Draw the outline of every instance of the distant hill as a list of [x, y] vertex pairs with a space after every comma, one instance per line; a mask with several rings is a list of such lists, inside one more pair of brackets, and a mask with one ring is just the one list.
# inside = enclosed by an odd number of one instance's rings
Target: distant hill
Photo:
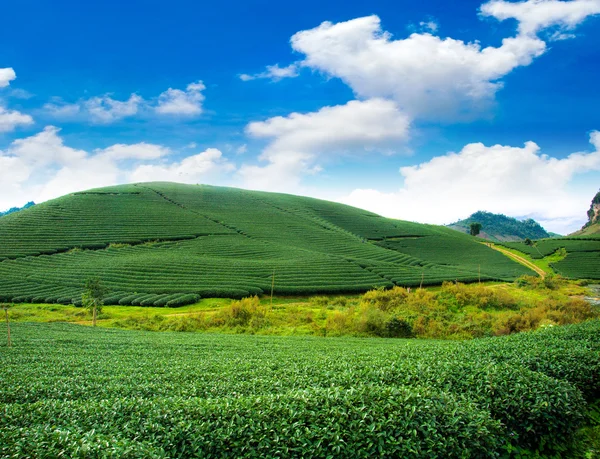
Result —
[[468, 218], [446, 226], [469, 235], [471, 223], [480, 223], [482, 226], [479, 237], [500, 242], [514, 242], [524, 240], [528, 238], [532, 240], [553, 237], [557, 235], [548, 233], [542, 226], [533, 219], [519, 220], [500, 214], [480, 211], [473, 214]]
[[336, 203], [298, 196], [201, 185], [185, 185], [170, 183], [144, 183], [103, 188], [71, 194], [0, 218], [0, 301], [69, 303], [80, 297], [85, 279], [98, 277], [108, 289], [107, 304], [177, 305], [196, 301], [200, 297], [240, 297], [257, 294], [270, 294], [274, 278], [274, 292], [281, 295], [347, 292], [362, 292], [377, 287], [433, 285], [446, 280], [472, 282], [480, 279], [509, 280], [533, 272], [469, 236], [444, 227], [388, 219], [364, 210]]
[[4, 212], [0, 212], [0, 217], [14, 213], [23, 210], [27, 209], [35, 205], [35, 203], [33, 202], [29, 202], [22, 207], [14, 207]]
[[582, 229], [572, 234], [574, 236], [581, 236], [600, 235], [600, 190], [593, 198], [589, 209], [587, 213], [588, 218], [588, 222], [582, 227]]

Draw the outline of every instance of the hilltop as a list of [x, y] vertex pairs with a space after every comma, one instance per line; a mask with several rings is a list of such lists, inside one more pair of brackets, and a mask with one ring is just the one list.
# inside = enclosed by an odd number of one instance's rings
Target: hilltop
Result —
[[22, 207], [13, 207], [4, 212], [0, 212], [0, 217], [24, 210], [29, 208], [35, 205], [35, 203], [31, 201], [26, 204]]
[[444, 227], [387, 219], [367, 211], [336, 203], [298, 196], [201, 185], [185, 185], [170, 183], [144, 183], [96, 189], [72, 194], [0, 218], [0, 300], [18, 302], [46, 302], [69, 303], [80, 296], [85, 279], [98, 276], [108, 289], [107, 304], [177, 305], [195, 301], [200, 297], [239, 297], [270, 292], [273, 285], [275, 294], [299, 294], [364, 292], [375, 287], [434, 285], [445, 281], [512, 280], [531, 271], [468, 236]]
[[538, 223], [534, 219], [519, 220], [500, 214], [496, 214], [482, 211], [478, 211], [466, 219], [458, 221], [446, 226], [469, 235], [471, 223], [480, 223], [482, 227], [479, 237], [498, 242], [514, 242], [529, 239], [533, 240], [552, 237], [554, 235], [549, 233]]
[[583, 236], [600, 235], [600, 190], [594, 197], [591, 202], [590, 207], [587, 213], [588, 218], [588, 222], [578, 231], [572, 234], [575, 236]]

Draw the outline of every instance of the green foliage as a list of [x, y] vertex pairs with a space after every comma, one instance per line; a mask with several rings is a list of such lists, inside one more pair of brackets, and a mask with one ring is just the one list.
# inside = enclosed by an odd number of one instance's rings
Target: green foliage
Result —
[[[420, 289], [409, 291], [399, 286], [389, 290], [377, 289], [363, 294], [358, 310], [350, 309], [338, 315], [331, 325], [336, 334], [348, 334], [352, 329], [360, 335], [399, 337], [454, 338], [467, 338], [509, 334], [525, 331], [535, 330], [541, 326], [572, 324], [599, 317], [600, 312], [584, 300], [570, 297], [570, 283], [559, 276], [548, 276], [544, 279], [533, 276], [524, 276], [515, 283], [529, 293], [523, 295], [516, 289], [493, 288], [486, 286], [445, 282], [441, 289], [434, 292]], [[402, 331], [398, 330], [402, 323]]]
[[405, 320], [393, 317], [387, 321], [385, 325], [386, 331], [386, 335], [390, 337], [399, 338], [410, 338], [414, 336], [411, 325]]
[[480, 232], [482, 227], [482, 224], [478, 222], [473, 222], [469, 224], [469, 231], [471, 236], [475, 236], [479, 235]]
[[469, 233], [470, 225], [475, 222], [480, 223], [489, 237], [494, 240], [501, 240], [536, 239], [548, 238], [551, 235], [533, 219], [529, 219], [521, 221], [501, 214], [479, 211], [464, 220], [459, 221], [447, 226], [464, 231]]
[[[0, 387], [0, 457], [421, 457], [476, 458], [505, 457], [507, 451], [521, 451], [573, 458], [571, 440], [600, 393], [600, 321], [572, 326], [546, 328], [537, 332], [463, 342], [434, 341], [366, 339], [285, 338], [244, 335], [146, 333], [96, 329], [64, 324], [15, 324], [18, 351], [0, 347], [5, 382]], [[251, 298], [237, 309], [259, 307]]]
[[[95, 278], [93, 279], [86, 279], [84, 286], [84, 291], [81, 298], [81, 306], [93, 313], [93, 324], [95, 327], [96, 323], [97, 315], [102, 312], [102, 307], [104, 303], [103, 298], [106, 290], [99, 279]], [[35, 302], [36, 298], [33, 298], [31, 302]]]
[[65, 303], [81, 296], [85, 279], [100, 276], [106, 289], [106, 303], [130, 305], [164, 305], [177, 298], [212, 297], [239, 298], [270, 293], [272, 275], [275, 270], [275, 295], [336, 295], [348, 293], [363, 293], [376, 287], [411, 286], [440, 284], [445, 280], [477, 281], [481, 267], [482, 279], [512, 280], [530, 271], [506, 257], [451, 229], [382, 218], [366, 211], [335, 203], [296, 196], [205, 186], [154, 183], [111, 187], [65, 196], [0, 219], [0, 280], [0, 296], [8, 301]]

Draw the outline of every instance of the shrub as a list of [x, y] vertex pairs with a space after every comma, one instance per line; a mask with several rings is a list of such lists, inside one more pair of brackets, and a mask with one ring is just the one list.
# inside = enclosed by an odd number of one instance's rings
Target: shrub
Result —
[[380, 309], [368, 305], [364, 305], [359, 309], [356, 321], [356, 329], [359, 333], [364, 334], [378, 336], [385, 336], [386, 330], [387, 315]]
[[414, 336], [411, 325], [407, 321], [400, 319], [396, 317], [393, 317], [385, 323], [386, 336], [398, 338], [409, 338]]
[[362, 303], [371, 306], [373, 306], [384, 312], [394, 311], [401, 307], [406, 301], [409, 296], [407, 289], [396, 286], [389, 290], [385, 290], [382, 288], [377, 289], [366, 292], [362, 297]]
[[195, 303], [200, 300], [200, 296], [196, 294], [186, 294], [177, 297], [177, 298], [169, 300], [166, 304], [167, 307], [175, 307], [182, 306]]
[[250, 326], [253, 328], [262, 328], [265, 324], [266, 312], [266, 308], [260, 304], [260, 299], [256, 296], [234, 301], [228, 306], [215, 315], [215, 321], [221, 319], [225, 324], [232, 327], [241, 326]]

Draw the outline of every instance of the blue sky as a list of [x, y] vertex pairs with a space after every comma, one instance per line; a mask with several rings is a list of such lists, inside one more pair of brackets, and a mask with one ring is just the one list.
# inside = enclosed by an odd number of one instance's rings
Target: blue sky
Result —
[[589, 202], [600, 186], [600, 90], [600, 0], [547, 0], [472, 2], [424, 2], [311, 0], [300, 3], [261, 1], [197, 2], [177, 0], [166, 3], [154, 1], [98, 2], [24, 0], [2, 6], [7, 20], [0, 31], [0, 179], [5, 187], [0, 197], [0, 210], [32, 200], [39, 202], [81, 189], [134, 181], [163, 180], [231, 186], [308, 195], [348, 203], [394, 218], [441, 224], [450, 223], [480, 209], [537, 219], [549, 229], [565, 234], [583, 225]]

